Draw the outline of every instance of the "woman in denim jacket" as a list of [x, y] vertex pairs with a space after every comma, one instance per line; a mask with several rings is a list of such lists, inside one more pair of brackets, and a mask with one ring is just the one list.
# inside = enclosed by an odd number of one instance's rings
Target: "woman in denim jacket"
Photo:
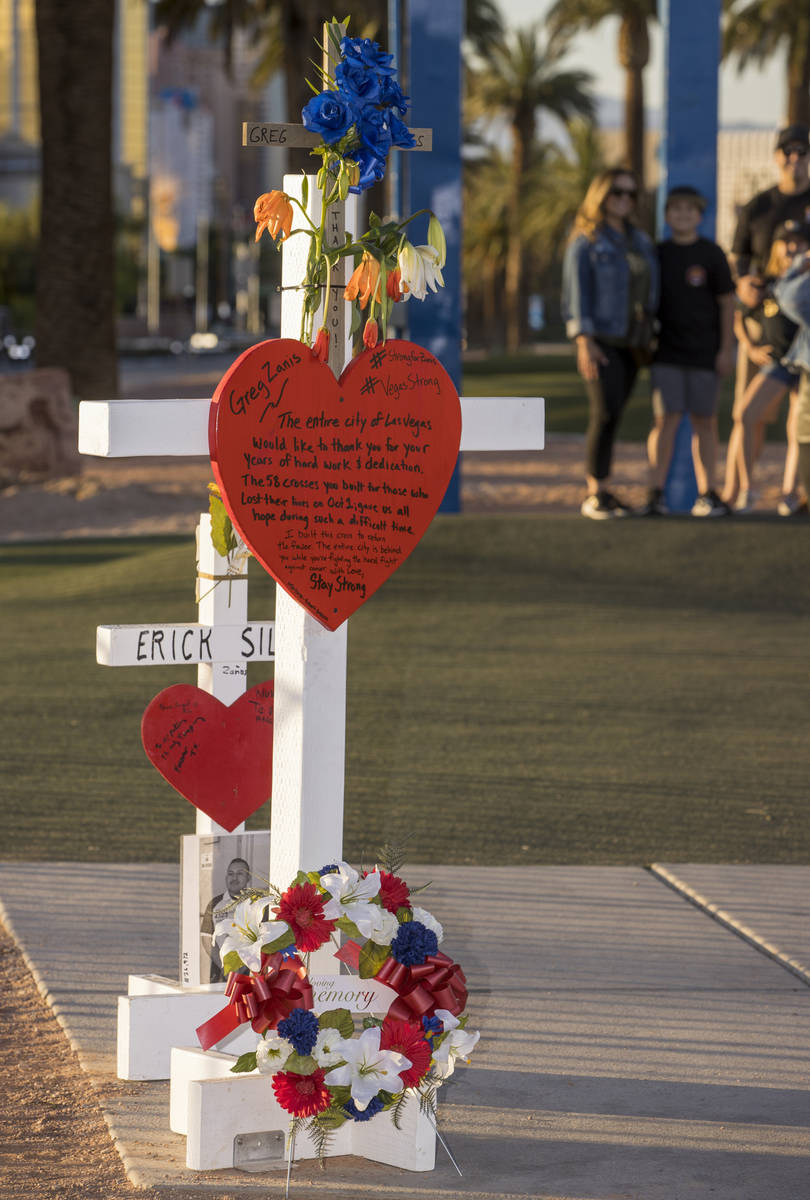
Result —
[[577, 367], [586, 384], [591, 414], [586, 437], [586, 478], [588, 493], [581, 509], [583, 515], [597, 520], [627, 515], [630, 510], [608, 490], [613, 448], [619, 422], [634, 385], [638, 369], [639, 352], [650, 343], [653, 316], [658, 305], [658, 263], [654, 244], [633, 222], [638, 189], [633, 175], [622, 167], [600, 173], [591, 184], [578, 211], [564, 258], [562, 308], [567, 335], [576, 341]]

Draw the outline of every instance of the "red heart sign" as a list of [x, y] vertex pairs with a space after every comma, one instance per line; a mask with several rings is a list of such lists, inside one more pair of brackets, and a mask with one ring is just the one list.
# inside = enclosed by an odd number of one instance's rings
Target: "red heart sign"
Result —
[[251, 552], [284, 589], [328, 629], [334, 630], [377, 590], [418, 544], [443, 498], [457, 458], [461, 428], [460, 402], [450, 377], [432, 354], [415, 344], [395, 339], [355, 357], [337, 381], [306, 345], [291, 339], [265, 341], [244, 353], [222, 379], [212, 401], [209, 430], [212, 466], [231, 520]]
[[193, 685], [179, 684], [165, 689], [149, 703], [142, 720], [142, 739], [147, 755], [154, 766], [179, 793], [230, 832], [269, 798], [271, 788], [273, 734], [273, 683], [267, 682], [253, 687], [229, 706]]

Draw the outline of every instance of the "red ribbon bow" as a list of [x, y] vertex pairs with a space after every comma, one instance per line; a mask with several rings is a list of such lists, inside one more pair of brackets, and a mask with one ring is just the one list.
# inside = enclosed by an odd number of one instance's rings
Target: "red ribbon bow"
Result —
[[457, 1017], [463, 1010], [467, 1000], [466, 979], [461, 967], [440, 950], [429, 956], [422, 964], [407, 967], [392, 958], [386, 960], [374, 978], [398, 992], [398, 997], [390, 1006], [387, 1016], [399, 1020], [407, 1020], [432, 1015], [436, 1008], [445, 1009]]
[[230, 972], [225, 992], [230, 1001], [225, 1008], [197, 1028], [196, 1034], [204, 1051], [212, 1047], [243, 1023], [249, 1021], [256, 1032], [262, 1035], [268, 1028], [273, 1028], [296, 1007], [313, 1009], [313, 994], [304, 965], [297, 956], [284, 959], [280, 953], [262, 956], [261, 972], [248, 975]]

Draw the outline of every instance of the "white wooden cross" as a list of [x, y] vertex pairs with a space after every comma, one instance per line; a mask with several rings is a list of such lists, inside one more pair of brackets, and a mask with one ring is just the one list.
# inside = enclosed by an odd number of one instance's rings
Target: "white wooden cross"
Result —
[[[309, 870], [342, 856], [344, 784], [347, 623], [330, 633], [280, 588], [276, 588], [274, 689], [275, 695], [270, 881], [284, 887], [301, 868]], [[188, 1134], [187, 1165], [199, 1169], [233, 1165], [234, 1137], [265, 1130], [261, 1102], [257, 1108], [244, 1098], [267, 1083], [259, 1077], [230, 1077], [230, 1055], [189, 1051], [172, 1051], [172, 1129]], [[84, 402], [80, 408], [79, 450], [106, 457], [208, 455], [209, 398], [194, 400]], [[544, 445], [544, 407], [542, 399], [515, 397], [462, 398], [461, 451], [540, 450]], [[247, 581], [241, 569], [233, 586], [216, 580], [227, 573], [227, 564], [212, 551], [207, 514], [198, 529], [201, 584], [200, 626], [211, 626], [218, 638], [220, 626], [241, 629], [247, 624]], [[351, 1121], [335, 1152], [360, 1154], [413, 1169], [430, 1169], [433, 1161], [432, 1135], [416, 1115], [409, 1139], [395, 1146], [374, 1121], [360, 1127]], [[156, 1039], [153, 1020], [142, 1030], [128, 1029], [123, 1055], [119, 1004], [119, 1074], [126, 1078], [167, 1078], [169, 1047], [189, 1040], [205, 1003], [212, 1014], [221, 1007], [221, 994], [207, 995], [193, 995], [194, 1016], [172, 1017], [187, 1033], [164, 1037], [149, 1074], [142, 1071], [145, 1050], [138, 1039]], [[299, 337], [302, 299], [296, 288], [303, 278], [309, 240], [297, 236], [284, 244], [281, 338]], [[330, 365], [338, 374], [351, 354], [342, 295], [344, 280], [334, 274], [329, 304]], [[224, 664], [200, 662], [198, 684], [229, 704], [245, 689], [247, 668], [234, 670], [234, 661]], [[129, 988], [163, 997], [174, 1015], [178, 1009], [177, 985], [140, 976]], [[352, 201], [338, 211], [333, 236], [342, 243], [344, 226], [353, 228], [356, 207]], [[268, 136], [256, 140], [255, 130], [296, 129], [293, 126], [245, 126], [246, 145], [279, 144]], [[309, 180], [307, 210], [314, 224], [320, 220], [320, 196], [313, 178]], [[124, 635], [120, 630], [99, 635], [111, 663]], [[302, 200], [302, 176], [286, 176], [283, 185], [286, 192]], [[325, 971], [332, 966], [330, 951], [313, 954], [312, 971]], [[132, 1023], [137, 1005], [127, 1004], [126, 1020]], [[306, 1142], [297, 1151], [308, 1157]], [[164, 1031], [173, 1023], [166, 1017]]]

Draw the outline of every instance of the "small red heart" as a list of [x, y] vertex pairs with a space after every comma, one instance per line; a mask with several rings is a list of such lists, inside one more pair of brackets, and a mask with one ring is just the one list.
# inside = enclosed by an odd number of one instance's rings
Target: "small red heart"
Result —
[[271, 788], [273, 736], [273, 682], [265, 682], [250, 689], [229, 706], [193, 685], [179, 684], [163, 690], [148, 705], [143, 716], [141, 730], [145, 751], [153, 765], [182, 796], [230, 832], [269, 799]]
[[253, 346], [237, 360], [218, 385], [210, 411], [209, 442], [213, 469], [230, 519], [253, 555], [287, 592], [327, 628], [333, 630], [372, 595], [414, 549], [438, 509], [456, 463], [461, 431], [461, 413], [457, 392], [447, 372], [428, 350], [406, 341], [391, 340], [354, 358], [338, 380], [304, 343], [281, 338]]

